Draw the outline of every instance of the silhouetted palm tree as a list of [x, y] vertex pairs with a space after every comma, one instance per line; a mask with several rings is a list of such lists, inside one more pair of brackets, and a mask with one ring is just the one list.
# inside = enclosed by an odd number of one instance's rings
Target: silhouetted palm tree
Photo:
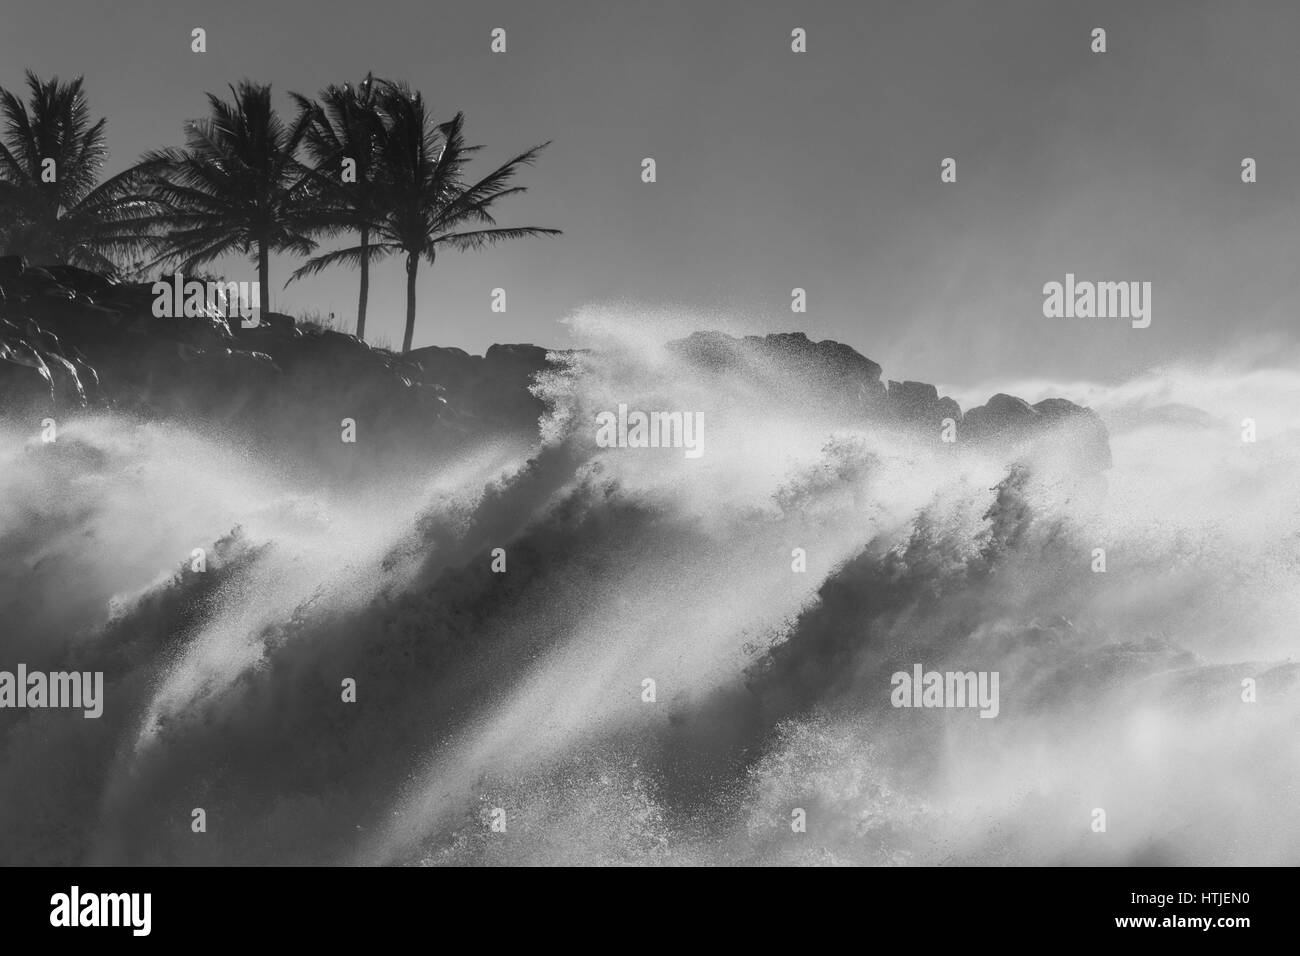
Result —
[[289, 124], [280, 119], [271, 102], [271, 86], [244, 82], [231, 87], [232, 103], [208, 93], [210, 117], [186, 123], [186, 148], [150, 152], [144, 160], [162, 170], [154, 185], [154, 195], [168, 207], [157, 223], [167, 231], [160, 241], [161, 261], [176, 262], [184, 271], [237, 251], [257, 260], [260, 310], [269, 311], [269, 255], [273, 250], [309, 255], [316, 246], [308, 234], [312, 205], [316, 195], [311, 171], [298, 160], [298, 152], [312, 119], [302, 112]]
[[56, 77], [44, 83], [27, 70], [30, 110], [11, 92], [0, 89], [0, 111], [5, 123], [0, 143], [0, 251], [29, 256], [35, 263], [56, 262], [112, 273], [124, 255], [141, 251], [149, 241], [148, 224], [158, 208], [139, 192], [149, 170], [141, 164], [102, 182], [98, 182], [107, 154], [104, 118], [92, 123], [81, 76], [61, 85]]
[[[382, 186], [378, 177], [385, 126], [377, 104], [379, 86], [369, 72], [358, 85], [328, 86], [320, 95], [320, 104], [298, 94], [293, 94], [301, 109], [313, 118], [306, 137], [306, 147], [314, 162], [320, 190], [315, 217], [321, 230], [327, 232], [349, 230], [359, 233], [360, 287], [357, 312], [356, 335], [364, 340], [368, 297], [371, 231], [383, 217]], [[290, 283], [314, 270], [303, 267], [290, 276]], [[346, 160], [353, 162], [351, 181], [343, 174]]]
[[[497, 228], [491, 207], [503, 197], [526, 191], [523, 187], [509, 185], [520, 166], [531, 164], [546, 143], [523, 152], [473, 184], [465, 183], [464, 168], [472, 154], [483, 147], [465, 145], [462, 133], [464, 118], [459, 112], [451, 121], [435, 126], [429, 117], [422, 96], [400, 83], [382, 82], [379, 100], [386, 127], [381, 153], [380, 178], [386, 214], [375, 226], [368, 255], [376, 257], [405, 252], [407, 286], [406, 321], [402, 352], [410, 352], [414, 332], [418, 265], [422, 257], [432, 265], [441, 246], [462, 250], [477, 249], [487, 244], [527, 236], [560, 234], [559, 230], [530, 227]], [[363, 254], [361, 245], [316, 256], [298, 271], [309, 275], [339, 263], [359, 263]], [[482, 225], [488, 228], [463, 230], [465, 225]]]

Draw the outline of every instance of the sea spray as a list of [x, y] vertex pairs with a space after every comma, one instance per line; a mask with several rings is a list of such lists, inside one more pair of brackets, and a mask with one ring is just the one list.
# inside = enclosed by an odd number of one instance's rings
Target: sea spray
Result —
[[[13, 862], [192, 863], [427, 862], [835, 863], [1290, 862], [1297, 822], [1281, 807], [1240, 816], [1240, 795], [1300, 783], [1294, 746], [1296, 588], [1295, 433], [1270, 425], [1300, 382], [1197, 369], [1089, 391], [1089, 402], [1107, 418], [1114, 461], [1102, 486], [1073, 477], [1071, 460], [1024, 447], [970, 446], [869, 415], [871, 395], [832, 405], [839, 377], [825, 387], [774, 357], [703, 366], [634, 334], [607, 334], [534, 386], [550, 410], [530, 447], [502, 443], [424, 465], [420, 479], [321, 491], [245, 454], [220, 435], [111, 414], [68, 421], [49, 447], [27, 442], [24, 423], [5, 420], [0, 475], [0, 541], [6, 654], [45, 671], [103, 671], [109, 706], [100, 720], [52, 722], [58, 713], [9, 710], [0, 766], [0, 858]], [[695, 462], [597, 445], [594, 414], [619, 407], [700, 410], [709, 420], [708, 452]], [[941, 672], [999, 672], [999, 718], [980, 721], [964, 709], [891, 707], [889, 675], [919, 663]], [[1245, 406], [1263, 425], [1243, 456], [1238, 419]], [[205, 806], [210, 832], [196, 839], [189, 814]], [[1089, 827], [1098, 807], [1112, 823], [1104, 838]], [[509, 554], [504, 574], [492, 571], [494, 550]], [[193, 549], [206, 549], [205, 570], [192, 569]]]

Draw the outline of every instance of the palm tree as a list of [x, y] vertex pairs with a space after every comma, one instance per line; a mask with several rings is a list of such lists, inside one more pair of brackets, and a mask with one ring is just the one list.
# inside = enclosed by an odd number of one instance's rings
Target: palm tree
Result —
[[0, 252], [23, 254], [38, 263], [63, 263], [113, 274], [124, 256], [141, 251], [149, 241], [147, 226], [158, 206], [140, 193], [150, 169], [140, 164], [103, 182], [98, 182], [108, 153], [105, 139], [106, 119], [91, 122], [82, 76], [62, 85], [56, 76], [45, 83], [29, 70], [26, 74], [30, 108], [11, 92], [0, 89], [0, 113], [5, 121], [0, 145]]
[[186, 148], [151, 152], [144, 159], [162, 170], [154, 184], [154, 194], [168, 207], [157, 223], [168, 231], [158, 242], [162, 252], [157, 261], [176, 262], [185, 271], [237, 251], [257, 260], [260, 312], [269, 312], [269, 255], [273, 250], [309, 255], [317, 244], [309, 237], [311, 208], [316, 195], [312, 174], [297, 158], [312, 119], [303, 112], [286, 124], [273, 109], [270, 86], [245, 81], [231, 87], [232, 103], [208, 93], [210, 117], [186, 123]]
[[[344, 229], [359, 233], [360, 286], [355, 334], [364, 341], [369, 282], [370, 234], [376, 223], [382, 219], [381, 185], [376, 178], [385, 128], [378, 106], [378, 86], [369, 72], [359, 85], [330, 85], [320, 94], [321, 104], [293, 93], [302, 111], [311, 115], [312, 121], [306, 135], [306, 148], [314, 162], [320, 195], [316, 203], [320, 231], [332, 232]], [[355, 180], [346, 182], [342, 172], [345, 159], [355, 163]], [[290, 283], [305, 274], [302, 268], [290, 277]]]
[[[422, 97], [403, 84], [383, 81], [378, 101], [387, 126], [381, 149], [380, 177], [385, 214], [374, 228], [369, 253], [359, 246], [327, 253], [309, 260], [298, 272], [306, 276], [339, 263], [358, 263], [364, 254], [380, 257], [395, 253], [405, 253], [407, 288], [403, 354], [410, 352], [414, 332], [418, 265], [422, 257], [432, 265], [441, 246], [470, 251], [501, 241], [528, 236], [561, 234], [559, 230], [530, 227], [497, 228], [491, 207], [503, 197], [526, 191], [524, 187], [508, 185], [520, 167], [532, 164], [546, 143], [523, 152], [473, 184], [467, 185], [463, 171], [471, 155], [483, 147], [465, 145], [462, 133], [464, 114], [458, 113], [451, 121], [435, 126], [430, 119]], [[463, 230], [466, 224], [485, 225], [489, 228]]]

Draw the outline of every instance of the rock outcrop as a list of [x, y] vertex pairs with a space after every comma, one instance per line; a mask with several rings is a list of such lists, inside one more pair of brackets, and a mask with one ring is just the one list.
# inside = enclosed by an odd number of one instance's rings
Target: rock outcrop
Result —
[[[454, 348], [428, 347], [400, 356], [336, 331], [300, 327], [291, 316], [267, 312], [253, 329], [229, 323], [213, 310], [174, 319], [154, 316], [152, 283], [126, 284], [73, 267], [28, 268], [20, 257], [0, 257], [0, 408], [8, 412], [62, 414], [89, 406], [109, 406], [153, 417], [196, 417], [216, 425], [231, 424], [280, 444], [305, 445], [332, 457], [338, 450], [337, 430], [344, 418], [367, 423], [368, 451], [382, 453], [388, 446], [446, 448], [447, 439], [493, 431], [533, 436], [545, 405], [529, 390], [537, 374], [554, 367], [546, 349], [530, 344], [494, 345], [481, 357]], [[881, 381], [882, 366], [840, 342], [812, 342], [802, 331], [738, 338], [718, 332], [698, 332], [670, 344], [668, 349], [701, 370], [752, 377], [756, 393], [816, 404], [851, 422], [871, 421], [935, 436], [952, 422], [962, 443], [1018, 442], [1061, 433], [1100, 469], [1110, 465], [1105, 428], [1092, 412], [1060, 398], [1032, 404], [1002, 393], [964, 414], [956, 402], [922, 381]]]
[[739, 337], [715, 332], [698, 332], [670, 344], [669, 350], [706, 369], [750, 376], [762, 386], [777, 378], [799, 382], [799, 399], [846, 412], [853, 421], [874, 421], [940, 437], [945, 424], [951, 421], [954, 444], [1011, 446], [1023, 444], [1067, 449], [1072, 460], [1091, 470], [1103, 470], [1111, 465], [1107, 430], [1094, 412], [1067, 400], [1053, 397], [1033, 405], [1017, 397], [997, 393], [985, 404], [964, 412], [954, 399], [940, 395], [935, 385], [913, 381], [881, 381], [882, 366], [844, 344], [828, 340], [813, 343], [803, 332]]
[[527, 391], [533, 375], [547, 366], [545, 350], [531, 345], [493, 346], [483, 358], [455, 349], [423, 349], [406, 357], [370, 347], [352, 335], [299, 326], [291, 316], [267, 312], [253, 329], [229, 323], [216, 312], [175, 318], [154, 316], [152, 284], [124, 284], [73, 267], [28, 268], [20, 257], [4, 257], [0, 264], [0, 400], [8, 411], [27, 405], [34, 411], [60, 413], [92, 403], [163, 416], [194, 414], [218, 421], [244, 419], [272, 409], [337, 420], [346, 417], [405, 426], [411, 439], [438, 428], [467, 431], [484, 426], [533, 430], [543, 406]]

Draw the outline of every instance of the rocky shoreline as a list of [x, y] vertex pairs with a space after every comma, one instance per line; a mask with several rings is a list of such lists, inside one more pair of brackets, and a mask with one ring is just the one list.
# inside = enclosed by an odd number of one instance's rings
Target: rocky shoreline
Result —
[[[402, 355], [368, 346], [353, 335], [299, 325], [290, 315], [265, 313], [257, 327], [245, 329], [214, 314], [162, 319], [153, 315], [152, 283], [117, 283], [102, 275], [67, 266], [31, 268], [19, 257], [0, 258], [0, 408], [5, 414], [65, 416], [86, 408], [111, 408], [152, 418], [181, 418], [268, 432], [266, 437], [292, 442], [310, 434], [336, 436], [341, 418], [365, 419], [369, 435], [411, 448], [491, 431], [533, 436], [545, 406], [529, 389], [538, 373], [559, 368], [565, 356], [531, 344], [493, 344], [482, 357], [458, 349], [430, 346]], [[774, 363], [808, 383], [806, 399], [839, 409], [852, 418], [936, 431], [951, 421], [964, 442], [1018, 439], [1066, 421], [1078, 426], [1087, 458], [1099, 469], [1110, 465], [1105, 428], [1091, 411], [1060, 398], [1033, 404], [1003, 393], [968, 411], [923, 382], [881, 380], [882, 367], [841, 342], [813, 342], [802, 332], [740, 337], [701, 331], [670, 344], [669, 350], [704, 370], [743, 369], [756, 361]]]

